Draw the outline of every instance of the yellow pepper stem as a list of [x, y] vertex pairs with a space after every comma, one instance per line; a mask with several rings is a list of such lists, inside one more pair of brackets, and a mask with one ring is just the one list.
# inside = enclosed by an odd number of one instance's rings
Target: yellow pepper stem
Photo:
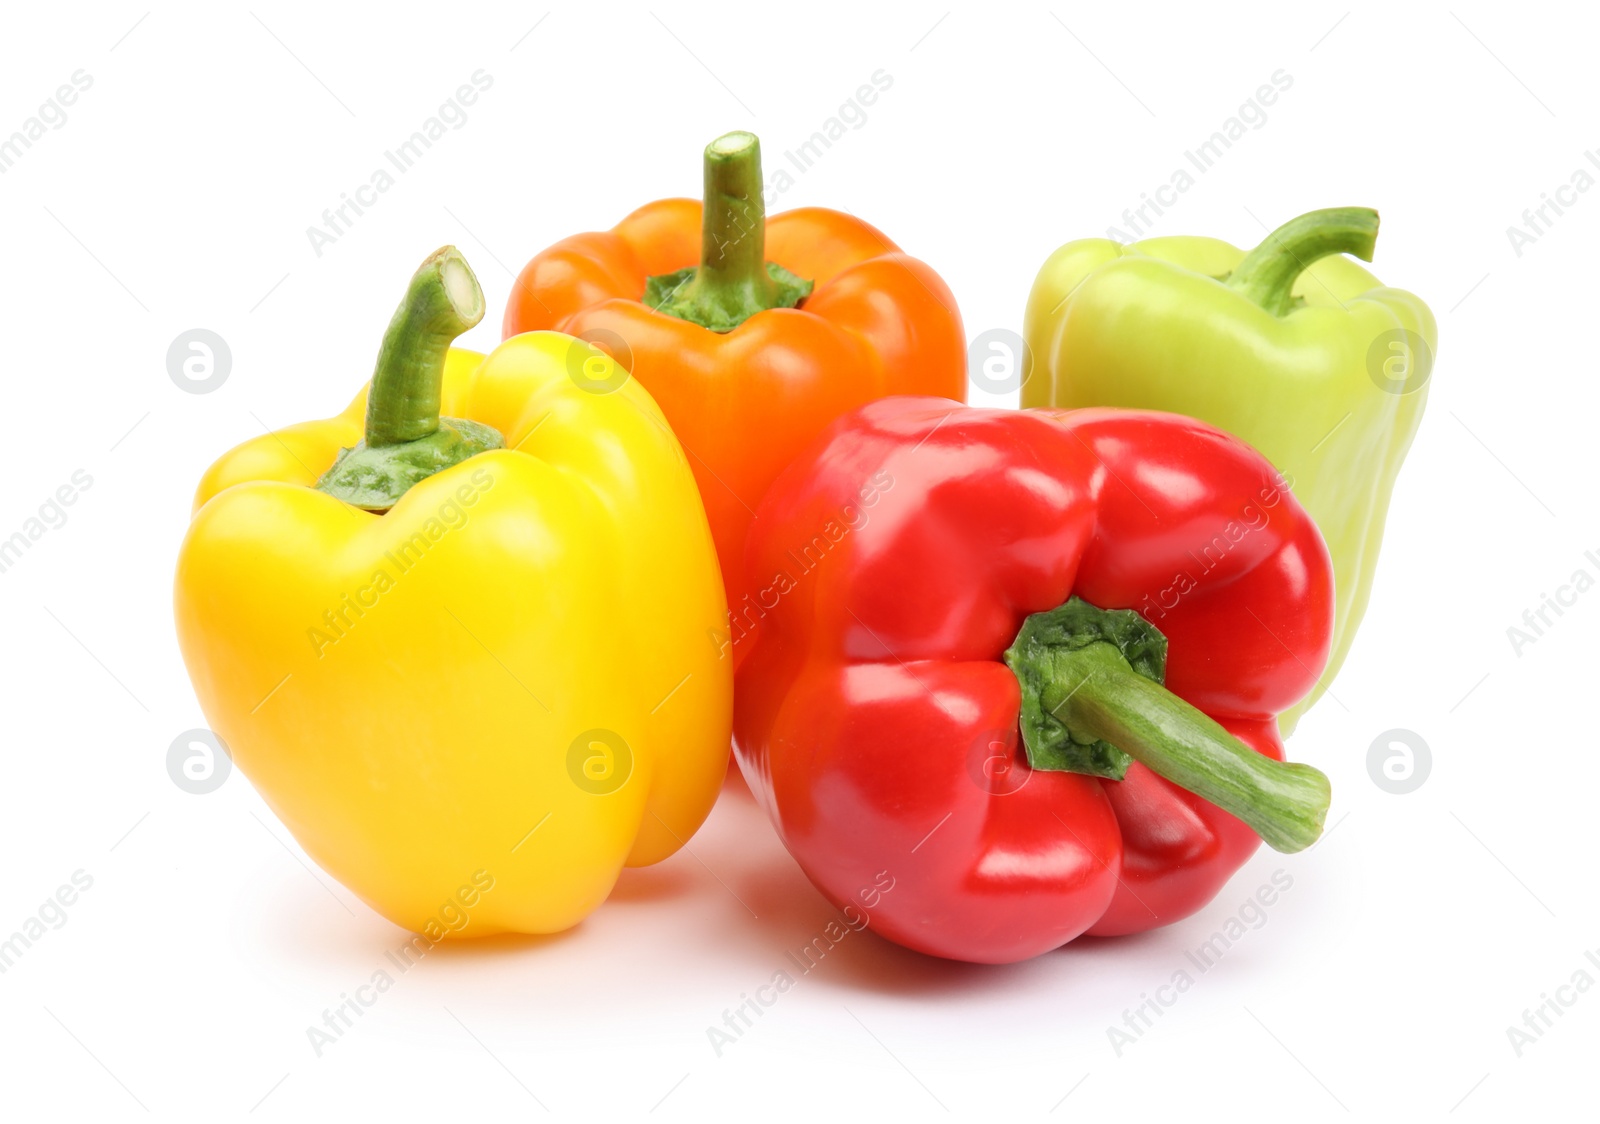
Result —
[[431, 254], [414, 274], [405, 297], [386, 330], [368, 394], [365, 440], [344, 451], [318, 482], [316, 488], [366, 511], [388, 511], [413, 484], [481, 452], [504, 446], [501, 433], [475, 421], [440, 417], [444, 366], [452, 341], [482, 319], [486, 302], [476, 278], [457, 248], [448, 245]]
[[431, 254], [416, 272], [385, 333], [372, 378], [366, 413], [366, 440], [369, 447], [379, 448], [427, 437], [439, 428], [440, 396], [445, 357], [453, 340], [483, 319], [485, 299], [473, 272], [455, 246], [445, 246]]

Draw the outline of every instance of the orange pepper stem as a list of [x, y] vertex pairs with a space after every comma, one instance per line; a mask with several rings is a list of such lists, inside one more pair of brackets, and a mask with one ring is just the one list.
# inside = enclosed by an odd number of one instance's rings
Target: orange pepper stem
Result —
[[754, 314], [774, 308], [792, 308], [812, 292], [812, 284], [765, 260], [765, 211], [759, 141], [755, 135], [738, 130], [718, 138], [705, 148], [701, 263], [697, 266], [648, 279], [643, 302], [659, 311], [718, 332], [729, 332]]
[[735, 288], [747, 285], [769, 305], [777, 287], [765, 271], [765, 219], [759, 139], [748, 132], [732, 132], [714, 141], [705, 149], [701, 271], [708, 283]]

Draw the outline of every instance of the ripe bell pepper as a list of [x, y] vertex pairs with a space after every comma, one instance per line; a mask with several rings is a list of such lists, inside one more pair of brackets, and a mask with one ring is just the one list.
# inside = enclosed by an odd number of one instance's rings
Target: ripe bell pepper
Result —
[[591, 394], [568, 375], [573, 360], [605, 373], [613, 361], [581, 342], [551, 332], [517, 336], [486, 357], [448, 345], [483, 315], [483, 295], [465, 262], [448, 246], [425, 261], [385, 336], [372, 382], [339, 416], [266, 434], [225, 454], [203, 477], [177, 567], [175, 602], [180, 646], [209, 726], [311, 858], [389, 920], [432, 938], [564, 930], [605, 899], [623, 866], [651, 864], [673, 853], [709, 813], [726, 768], [732, 673], [703, 640], [725, 611], [710, 533], [685, 458], [647, 392], [625, 382], [613, 394]]
[[664, 199], [634, 211], [610, 231], [570, 236], [532, 258], [518, 278], [505, 314], [504, 335], [549, 328], [579, 336], [613, 354], [656, 398], [689, 456], [706, 506], [724, 575], [730, 616], [713, 641], [742, 660], [744, 638], [759, 609], [749, 601], [739, 574], [747, 528], [758, 501], [780, 470], [834, 418], [865, 402], [891, 394], [916, 393], [966, 397], [965, 340], [954, 297], [933, 269], [903, 253], [878, 230], [851, 215], [808, 207], [766, 218], [758, 138], [736, 131], [713, 142], [704, 150], [704, 200]]
[[[1134, 933], [1179, 920], [1205, 905], [1264, 838], [1278, 850], [1300, 850], [1320, 834], [1330, 792], [1326, 777], [1308, 766], [1285, 764], [1273, 717], [1309, 690], [1328, 656], [1333, 614], [1332, 570], [1320, 535], [1269, 464], [1241, 442], [1191, 418], [1132, 411], [979, 410], [927, 397], [880, 400], [840, 420], [780, 477], [759, 508], [750, 536], [749, 572], [764, 576], [768, 610], [736, 681], [735, 738], [739, 765], [803, 871], [835, 905], [855, 907], [878, 934], [924, 953], [971, 962], [1010, 962], [1041, 954], [1078, 936]], [[1232, 545], [1156, 625], [1134, 610], [1184, 558], [1220, 532]]]
[[[1343, 254], [1371, 261], [1379, 215], [1365, 207], [1314, 211], [1286, 223], [1248, 254], [1220, 240], [1194, 237], [1157, 238], [1126, 245], [1103, 239], [1077, 240], [1058, 249], [1042, 267], [1028, 300], [1024, 331], [1035, 365], [1022, 390], [1023, 406], [1105, 406], [1167, 410], [1200, 418], [1246, 440], [1281, 470], [1325, 537], [1334, 562], [1337, 602], [1333, 649], [1326, 673], [1307, 699], [1283, 716], [1285, 734], [1323, 692], [1344, 661], [1366, 608], [1394, 481], [1421, 421], [1437, 340], [1436, 322], [1424, 302], [1408, 292], [1386, 287]], [[1158, 617], [1184, 577], [1205, 563], [1181, 562], [1145, 611]]]

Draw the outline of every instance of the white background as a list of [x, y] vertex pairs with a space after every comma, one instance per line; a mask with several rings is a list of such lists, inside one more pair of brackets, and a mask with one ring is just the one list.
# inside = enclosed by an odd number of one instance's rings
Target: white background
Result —
[[[1596, 190], [1516, 255], [1505, 232], [1600, 149], [1591, 24], [1578, 10], [1262, 4], [1221, 13], [1211, 5], [884, 9], [868, 4], [645, 8], [290, 5], [269, 0], [255, 9], [30, 4], [8, 10], [0, 74], [0, 135], [9, 134], [81, 68], [94, 84], [0, 179], [6, 415], [1, 538], [82, 468], [94, 484], [1, 580], [6, 774], [0, 794], [0, 937], [14, 930], [80, 868], [94, 884], [0, 980], [0, 1068], [6, 1117], [310, 1120], [642, 1115], [679, 1119], [1255, 1116], [1504, 1119], [1591, 1100], [1600, 990], [1586, 992], [1519, 1058], [1506, 1033], [1600, 950], [1593, 863], [1597, 772], [1592, 714], [1600, 592], [1589, 592], [1518, 656], [1505, 631], [1600, 551], [1594, 504]], [[406, 939], [308, 862], [239, 773], [205, 797], [175, 787], [164, 765], [171, 740], [203, 722], [173, 641], [169, 584], [195, 481], [214, 457], [254, 433], [338, 410], [363, 380], [405, 278], [430, 249], [456, 242], [478, 269], [492, 312], [466, 343], [492, 347], [513, 270], [566, 233], [607, 227], [648, 198], [698, 193], [700, 147], [732, 127], [757, 130], [773, 165], [882, 68], [894, 86], [777, 204], [847, 207], [941, 271], [958, 297], [969, 333], [1019, 325], [1033, 271], [1065, 239], [1103, 234], [1280, 68], [1294, 85], [1156, 227], [1254, 244], [1269, 226], [1313, 207], [1362, 202], [1384, 213], [1374, 271], [1432, 303], [1442, 338], [1427, 416], [1399, 484], [1371, 611], [1345, 670], [1289, 747], [1334, 779], [1328, 838], [1296, 858], [1261, 852], [1197, 918], [1132, 940], [1083, 941], [1024, 965], [990, 969], [939, 962], [854, 934], [718, 1058], [705, 1033], [833, 918], [742, 791], [732, 787], [687, 854], [624, 877], [612, 901], [570, 934], [439, 949], [410, 971], [320, 1059], [305, 1032]], [[321, 257], [305, 234], [480, 67], [495, 80], [467, 117]], [[1281, 867], [1294, 887], [1120, 1057], [1107, 1033]], [[1432, 748], [1432, 774], [1410, 795], [1387, 794], [1368, 777], [1368, 746], [1393, 727], [1416, 732]], [[234, 359], [220, 390], [187, 394], [167, 376], [167, 346], [195, 326], [221, 333]]]

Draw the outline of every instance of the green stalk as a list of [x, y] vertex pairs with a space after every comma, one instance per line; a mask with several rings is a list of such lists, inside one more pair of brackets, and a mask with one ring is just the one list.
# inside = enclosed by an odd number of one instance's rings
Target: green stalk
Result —
[[384, 335], [369, 390], [363, 442], [341, 453], [316, 488], [364, 510], [386, 512], [413, 485], [478, 453], [505, 445], [501, 433], [478, 422], [439, 416], [445, 360], [454, 339], [481, 321], [486, 306], [481, 288], [466, 261], [453, 246], [445, 246], [428, 257], [417, 270]]
[[1005, 658], [1022, 686], [1021, 729], [1031, 768], [1079, 772], [1120, 780], [1132, 760], [1138, 760], [1159, 775], [1241, 819], [1277, 851], [1296, 852], [1314, 843], [1322, 831], [1331, 795], [1328, 777], [1308, 765], [1275, 761], [1234, 738], [1221, 725], [1162, 686], [1166, 641], [1159, 631], [1130, 610], [1105, 611], [1075, 598], [1054, 611], [1030, 615]]
[[774, 308], [795, 306], [812, 291], [812, 282], [799, 279], [779, 265], [765, 261], [765, 211], [759, 141], [752, 133], [736, 131], [718, 138], [705, 148], [701, 263], [697, 266], [648, 279], [643, 302], [659, 311], [720, 333], [728, 332], [756, 313]]
[[1371, 262], [1379, 227], [1379, 214], [1371, 208], [1349, 207], [1312, 211], [1283, 224], [1246, 256], [1225, 282], [1275, 316], [1283, 316], [1294, 306], [1291, 291], [1300, 274], [1318, 259], [1343, 252]]

